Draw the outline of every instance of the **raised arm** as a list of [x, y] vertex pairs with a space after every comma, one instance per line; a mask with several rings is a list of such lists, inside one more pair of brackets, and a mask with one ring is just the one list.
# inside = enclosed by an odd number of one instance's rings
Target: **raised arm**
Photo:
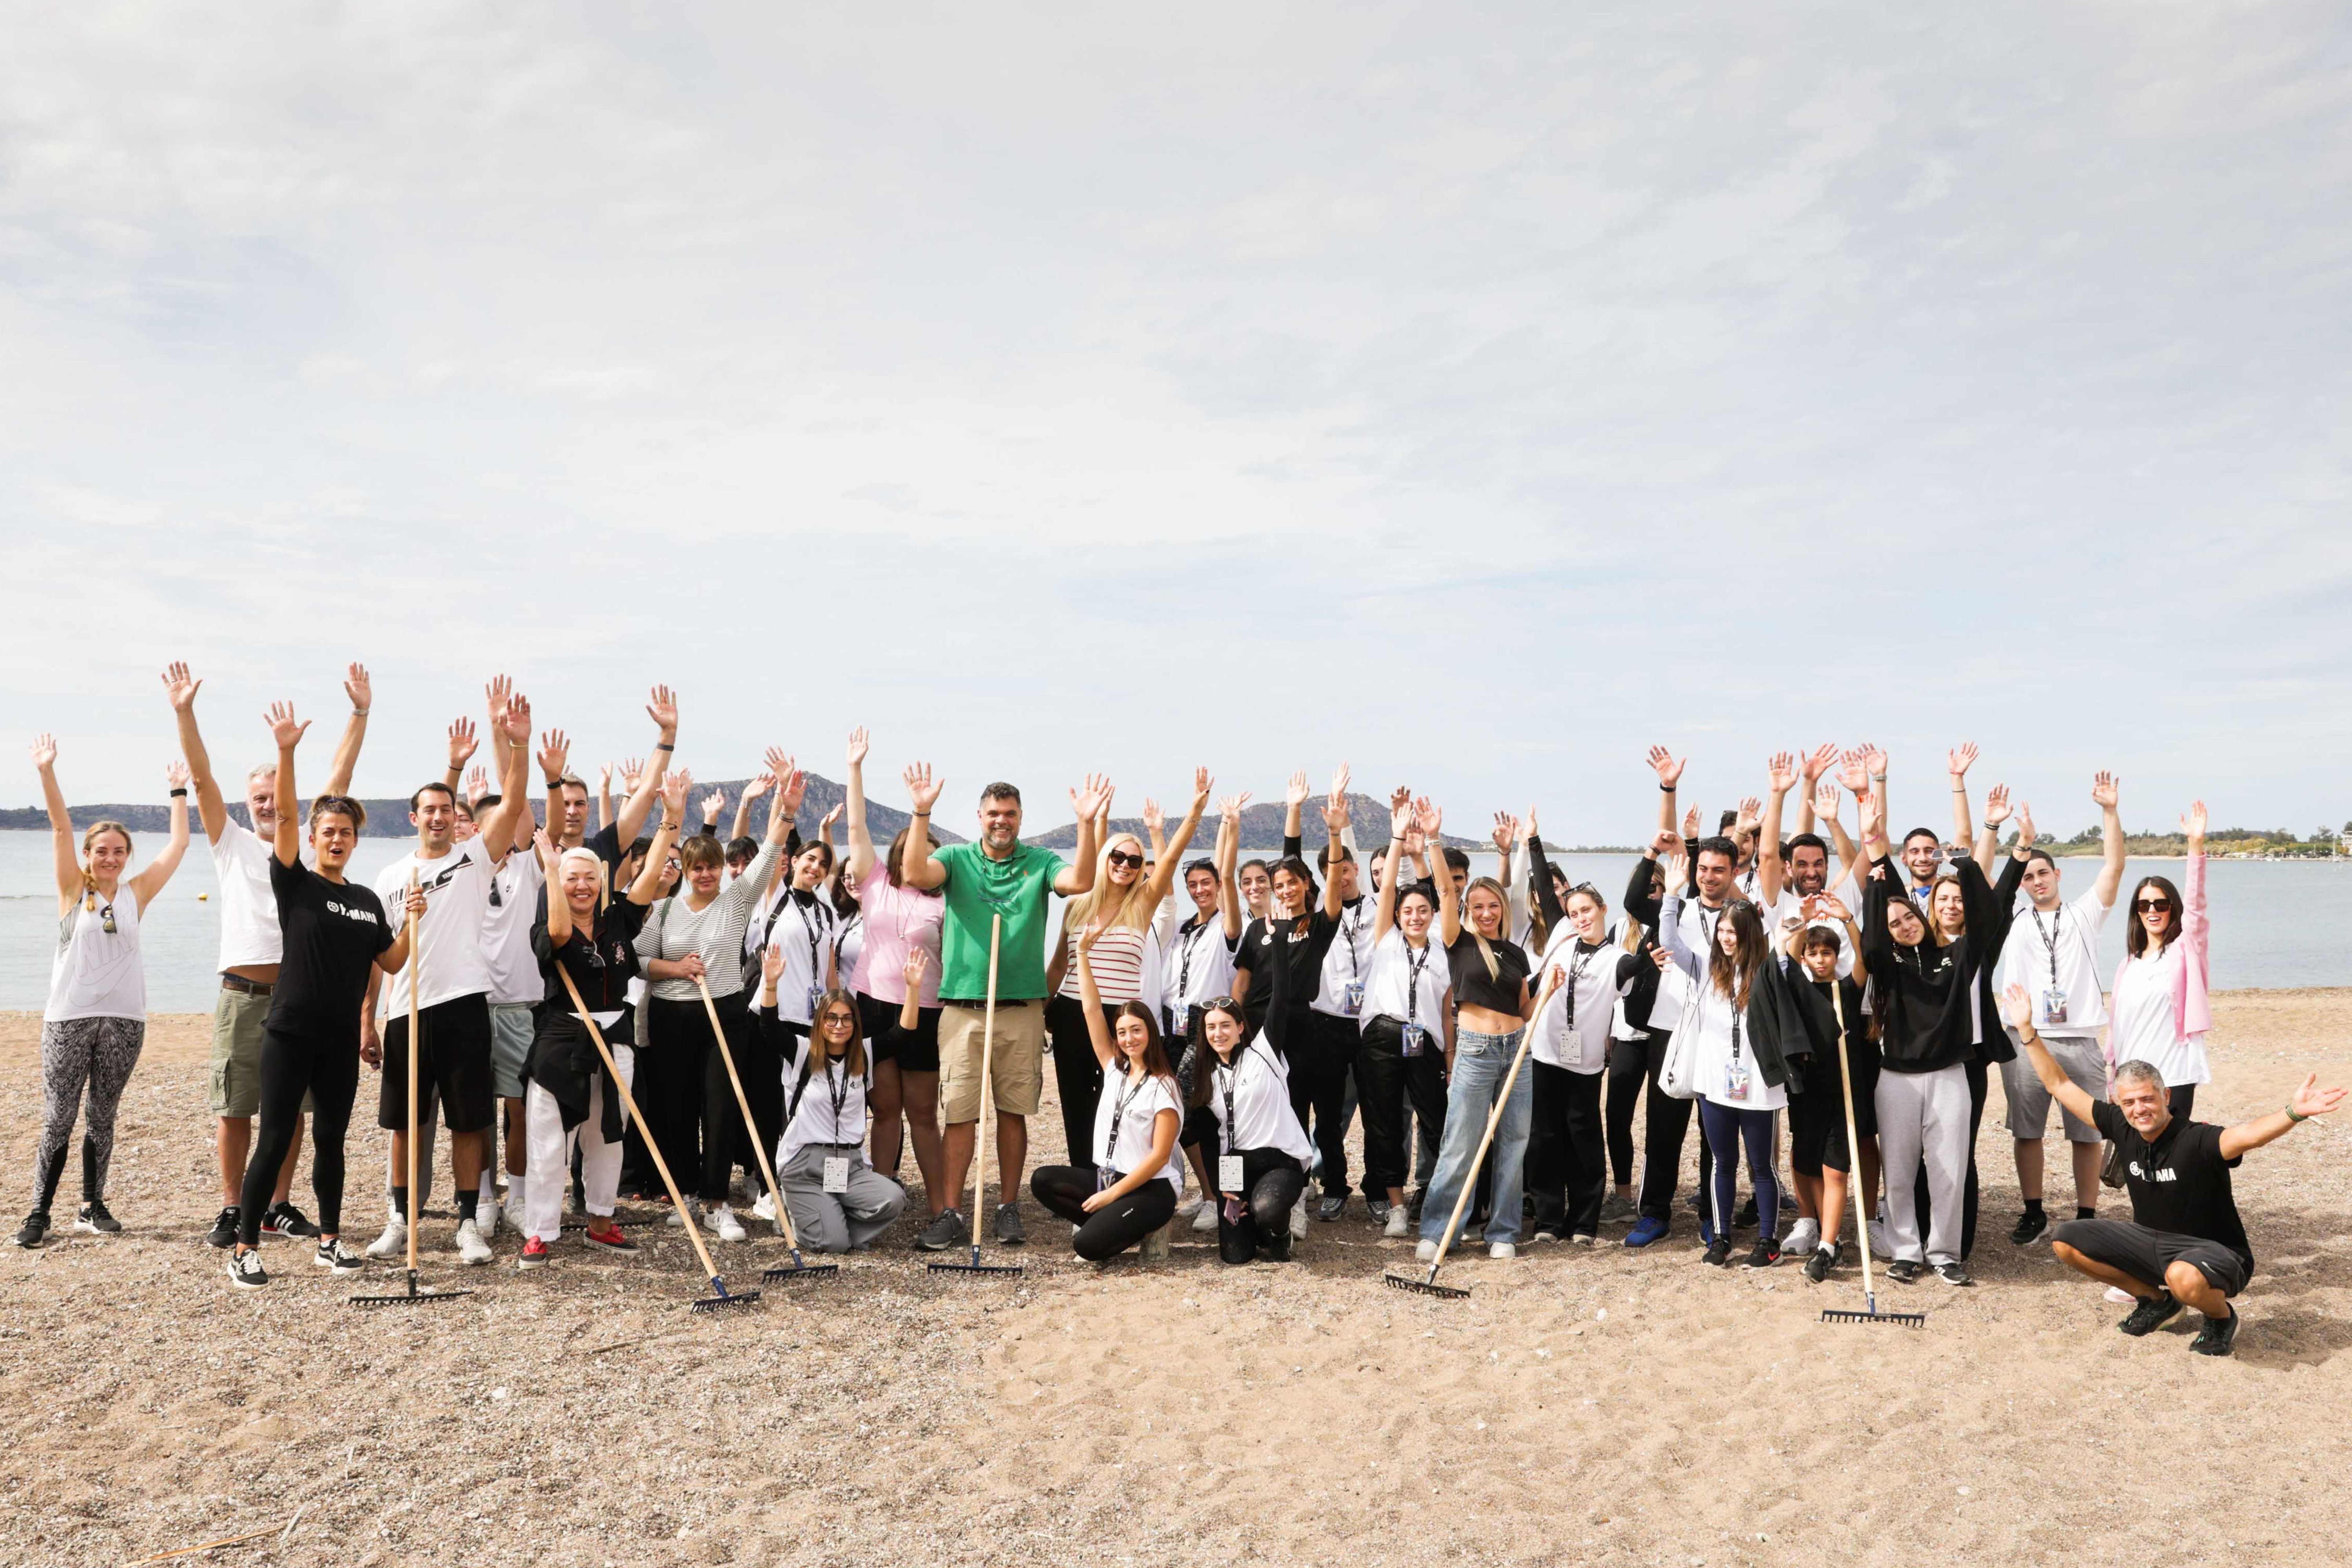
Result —
[[2074, 1083], [2063, 1067], [2056, 1063], [2032, 1025], [2032, 1001], [2024, 986], [2011, 983], [2000, 994], [2001, 1013], [2027, 1052], [2028, 1058], [2045, 1089], [2072, 1115], [2085, 1124], [2095, 1122], [2093, 1097]]
[[673, 692], [665, 686], [657, 685], [651, 689], [646, 712], [657, 726], [657, 740], [635, 789], [622, 805], [616, 823], [616, 840], [625, 847], [635, 840], [656, 797], [662, 777], [673, 763], [678, 720], [677, 702]]
[[1155, 869], [1142, 890], [1146, 907], [1156, 910], [1166, 898], [1180, 869], [1179, 862], [1192, 838], [1211, 797], [1213, 780], [1206, 766], [1196, 767], [1193, 799], [1173, 838], [1163, 847], [1155, 845]]
[[273, 851], [280, 864], [291, 868], [299, 863], [299, 820], [306, 813], [295, 786], [295, 752], [310, 721], [297, 721], [291, 703], [274, 703], [265, 715], [278, 751], [277, 797], [278, 804]]
[[2348, 1090], [2342, 1087], [2318, 1087], [2315, 1074], [2309, 1074], [2284, 1109], [2221, 1131], [2218, 1142], [2220, 1153], [2223, 1159], [2233, 1159], [2280, 1138], [2302, 1121], [2335, 1111], [2343, 1102]]
[[869, 749], [868, 732], [862, 725], [849, 732], [846, 750], [845, 803], [850, 884], [854, 887], [863, 882], [875, 863], [876, 854], [867, 822], [867, 805], [863, 784], [862, 769]]
[[[1343, 844], [1343, 835], [1349, 824], [1349, 815], [1341, 789], [1335, 781], [1335, 788], [1326, 801], [1323, 813], [1330, 853], [1335, 856]], [[1340, 894], [1335, 859], [1326, 870], [1323, 890], [1325, 913], [1329, 920], [1338, 921], [1343, 913], [1345, 906]]]
[[167, 785], [173, 792], [169, 797], [170, 835], [165, 848], [130, 881], [142, 910], [148, 909], [178, 868], [189, 843], [187, 787], [190, 775], [184, 763], [175, 761], [167, 767]]
[[1967, 791], [1966, 773], [1978, 756], [1978, 746], [1970, 741], [1948, 752], [1948, 770], [1950, 777], [1952, 807], [1954, 826], [1953, 845], [1964, 847], [1970, 846], [1975, 837]]
[[2193, 801], [2189, 812], [2180, 818], [2186, 840], [2186, 860], [2183, 887], [2182, 934], [2189, 943], [2191, 959], [2202, 967], [2205, 961], [2209, 927], [2205, 885], [2206, 872], [2204, 841], [2208, 822], [2207, 805], [2201, 799]]
[[1658, 938], [1674, 963], [1694, 981], [1701, 974], [1699, 956], [1689, 948], [1682, 933], [1680, 917], [1685, 900], [1684, 880], [1688, 869], [1686, 855], [1678, 850], [1666, 864], [1667, 890], [1662, 900], [1658, 924]]
[[1822, 777], [1837, 763], [1839, 750], [1833, 743], [1824, 743], [1801, 760], [1797, 833], [1801, 835], [1815, 832], [1816, 799]]
[[182, 753], [189, 768], [200, 817], [208, 843], [216, 842], [228, 821], [225, 802], [218, 786], [194, 712], [194, 703], [202, 680], [192, 678], [184, 661], [169, 664], [162, 677], [174, 716]]
[[662, 808], [659, 825], [637, 876], [625, 894], [631, 902], [640, 907], [649, 907], [657, 894], [666, 860], [682, 828], [690, 778], [683, 773], [665, 778], [660, 794]]
[[[330, 770], [323, 795], [348, 795], [363, 741], [372, 703], [372, 682], [367, 669], [355, 661], [348, 667], [343, 687], [352, 707], [331, 762]], [[307, 810], [307, 803], [287, 793], [281, 780], [278, 801], [280, 820]]]
[[1653, 839], [1647, 855], [1636, 864], [1630, 875], [1622, 902], [1628, 915], [1644, 925], [1655, 925], [1661, 917], [1661, 901], [1658, 894], [1653, 890], [1653, 884], [1660, 873], [1662, 858], [1683, 845], [1680, 837], [1670, 826], [1659, 830]]
[[944, 785], [944, 780], [934, 781], [929, 763], [911, 763], [903, 773], [914, 816], [906, 841], [901, 875], [904, 884], [924, 890], [938, 889], [947, 879], [947, 868], [931, 856], [929, 829], [935, 805]]
[[2010, 793], [2006, 784], [1997, 784], [1988, 792], [1982, 826], [1973, 851], [1973, 857], [1980, 870], [1989, 879], [1994, 875], [1993, 861], [1998, 853], [2000, 826], [2008, 821], [2011, 813]]
[[1530, 806], [1527, 821], [1526, 843], [1537, 904], [1547, 933], [1554, 933], [1565, 929], [1564, 906], [1554, 886], [1553, 868], [1541, 844], [1537, 827], [1535, 808]]
[[62, 914], [83, 891], [82, 874], [68, 807], [53, 770], [58, 751], [53, 736], [46, 732], [37, 735], [31, 745], [31, 757], [41, 783], [52, 840], [55, 878]]
[[1069, 803], [1076, 816], [1076, 843], [1074, 863], [1064, 866], [1054, 879], [1053, 891], [1066, 899], [1092, 890], [1100, 843], [1098, 820], [1106, 815], [1115, 791], [1110, 782], [1105, 775], [1088, 774], [1081, 787], [1069, 791]]
[[1839, 816], [1840, 793], [1837, 782], [1832, 781], [1822, 784], [1816, 791], [1813, 804], [1817, 827], [1825, 825], [1840, 860], [1837, 875], [1831, 879], [1831, 884], [1857, 874], [1859, 850], [1853, 840], [1846, 832]]
[[1286, 787], [1283, 853], [1288, 856], [1302, 856], [1303, 807], [1309, 792], [1307, 775], [1301, 769], [1291, 775]]
[[487, 853], [495, 860], [501, 859], [514, 845], [518, 827], [526, 820], [529, 809], [527, 764], [530, 754], [531, 710], [528, 699], [518, 692], [509, 695], [505, 711], [492, 730], [499, 731], [504, 746], [494, 745], [494, 756], [501, 767], [499, 804], [478, 827]]
[[2117, 897], [2126, 865], [2126, 840], [2119, 816], [2119, 779], [2104, 770], [2095, 774], [2092, 796], [2102, 811], [2103, 865], [2094, 886], [2102, 907], [2111, 909]]
[[1382, 941], [1394, 927], [1399, 889], [1403, 878], [1406, 836], [1412, 815], [1410, 790], [1400, 786], [1392, 795], [1391, 805], [1391, 835], [1386, 859], [1386, 874], [1382, 877], [1375, 910], [1375, 942]]
[[1248, 791], [1221, 801], [1221, 824], [1214, 851], [1220, 917], [1228, 947], [1238, 941], [1245, 929], [1236, 878], [1236, 868], [1243, 813], [1251, 796]]
[[1444, 946], [1451, 948], [1462, 931], [1460, 897], [1454, 889], [1450, 868], [1444, 864], [1442, 835], [1443, 812], [1424, 796], [1415, 802], [1415, 819], [1430, 849], [1433, 868], [1432, 879], [1437, 889], [1439, 924]]
[[1108, 1072], [1113, 1065], [1117, 1053], [1110, 1027], [1104, 1018], [1104, 1011], [1088, 961], [1088, 952], [1101, 932], [1097, 929], [1082, 932], [1078, 937], [1076, 959], [1081, 999], [1087, 1022], [1090, 1045], [1099, 1065]]
[[775, 787], [776, 780], [772, 773], [763, 771], [748, 780], [738, 800], [728, 835], [728, 843], [751, 835], [752, 804]]
[[1878, 818], [1882, 832], [1888, 818], [1886, 808], [1888, 801], [1887, 773], [1888, 766], [1887, 753], [1874, 742], [1865, 742], [1861, 750], [1861, 759], [1866, 773], [1867, 792], [1875, 795], [1878, 803]]
[[614, 764], [608, 762], [599, 766], [596, 796], [598, 814], [596, 826], [599, 830], [614, 823], [614, 804], [611, 785], [614, 773]]
[[1676, 792], [1687, 758], [1676, 759], [1662, 745], [1653, 745], [1647, 754], [1647, 762], [1655, 773], [1661, 793], [1659, 826], [1662, 830], [1673, 831], [1675, 825]]
[[1768, 787], [1761, 812], [1756, 852], [1758, 889], [1766, 909], [1777, 903], [1785, 881], [1785, 868], [1781, 853], [1784, 796], [1798, 783], [1798, 760], [1794, 753], [1783, 752], [1768, 760]]
[[562, 850], [549, 832], [543, 829], [536, 835], [533, 847], [541, 861], [547, 890], [545, 929], [551, 954], [559, 952], [570, 940], [573, 928], [568, 899], [563, 894], [560, 879]]
[[1505, 812], [1495, 813], [1493, 840], [1497, 847], [1499, 870], [1498, 879], [1505, 889], [1506, 907], [1504, 925], [1506, 935], [1524, 929], [1528, 917], [1528, 874], [1524, 848], [1524, 837], [1519, 819]]

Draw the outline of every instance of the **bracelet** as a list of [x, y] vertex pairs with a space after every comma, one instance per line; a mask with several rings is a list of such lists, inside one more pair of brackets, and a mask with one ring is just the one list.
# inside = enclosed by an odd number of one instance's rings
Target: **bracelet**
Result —
[[188, 789], [184, 787], [175, 787], [169, 790], [169, 795], [173, 798], [185, 798], [189, 793]]
[[927, 817], [932, 814], [929, 808], [916, 810], [911, 816], [917, 818]]
[[656, 742], [653, 749], [657, 751], [675, 752], [674, 743], [667, 742]]
[[665, 821], [660, 826], [660, 830], [675, 832], [683, 825], [679, 822]]
[[2284, 1108], [2285, 1113], [2289, 1118], [2291, 1125], [2299, 1123], [2310, 1118], [2298, 1114], [2293, 1108], [2291, 1104]]
[[1672, 794], [1675, 793], [1677, 785], [1662, 784], [1659, 786], [1662, 793]]
[[364, 720], [368, 715], [368, 710], [354, 708], [352, 711], [352, 717]]
[[1887, 775], [1884, 773], [1874, 773], [1868, 775], [1873, 782], [1885, 782]]
[[1955, 784], [1953, 786], [1953, 792], [1957, 794], [1966, 794], [1966, 787], [1964, 784]]

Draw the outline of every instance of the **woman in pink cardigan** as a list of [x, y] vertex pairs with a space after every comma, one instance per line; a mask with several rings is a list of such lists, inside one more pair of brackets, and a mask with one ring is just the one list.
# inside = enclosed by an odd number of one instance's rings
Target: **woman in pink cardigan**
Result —
[[2203, 843], [2208, 814], [2204, 803], [2197, 800], [2181, 821], [2187, 838], [2186, 896], [2165, 877], [2143, 878], [2131, 897], [2126, 955], [2113, 981], [2107, 1055], [2111, 1063], [2143, 1060], [2157, 1068], [2168, 1089], [2171, 1115], [2185, 1120], [2191, 1114], [2196, 1086], [2210, 1079], [2204, 1038], [2211, 1026], [2208, 994], [2208, 941]]

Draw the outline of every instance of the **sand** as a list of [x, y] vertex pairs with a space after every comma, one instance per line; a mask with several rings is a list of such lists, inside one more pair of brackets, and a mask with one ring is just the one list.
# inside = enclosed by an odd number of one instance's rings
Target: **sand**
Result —
[[[265, 1244], [278, 1283], [235, 1293], [201, 1235], [215, 1206], [204, 1110], [207, 1019], [158, 1018], [123, 1110], [110, 1199], [126, 1232], [0, 1258], [0, 1562], [104, 1564], [257, 1531], [268, 1536], [200, 1560], [240, 1563], [1546, 1563], [2336, 1562], [2352, 1391], [2352, 1243], [2345, 1237], [2347, 1126], [2315, 1122], [2249, 1159], [2237, 1185], [2259, 1260], [2234, 1360], [2191, 1357], [2187, 1323], [2137, 1342], [2114, 1331], [2120, 1311], [2037, 1248], [2009, 1247], [2016, 1184], [1996, 1088], [1979, 1152], [1987, 1195], [1975, 1289], [1888, 1287], [1926, 1329], [1823, 1325], [1820, 1308], [1859, 1303], [1852, 1273], [1812, 1288], [1790, 1266], [1752, 1275], [1704, 1268], [1688, 1226], [1647, 1252], [1540, 1247], [1513, 1264], [1471, 1258], [1448, 1272], [1475, 1293], [1451, 1304], [1381, 1288], [1382, 1266], [1410, 1258], [1360, 1216], [1316, 1228], [1299, 1264], [1225, 1268], [1186, 1231], [1167, 1264], [1079, 1265], [1033, 1205], [1023, 1280], [979, 1285], [928, 1275], [895, 1235], [832, 1286], [772, 1291], [750, 1314], [689, 1315], [695, 1269], [679, 1233], [652, 1227], [640, 1258], [586, 1258], [567, 1242], [556, 1268], [518, 1276], [509, 1234], [494, 1268], [457, 1268], [446, 1218], [426, 1225], [430, 1278], [478, 1292], [451, 1305], [362, 1312], [290, 1242]], [[2241, 993], [2217, 999], [2216, 1075], [2200, 1114], [2229, 1121], [2276, 1107], [2307, 1069], [2352, 1079], [2352, 991]], [[38, 1121], [37, 1019], [0, 1015], [0, 1170], [23, 1203]], [[382, 1142], [355, 1134], [353, 1232], [373, 1236]], [[772, 1241], [721, 1248], [730, 1273], [751, 1280], [779, 1248]]]

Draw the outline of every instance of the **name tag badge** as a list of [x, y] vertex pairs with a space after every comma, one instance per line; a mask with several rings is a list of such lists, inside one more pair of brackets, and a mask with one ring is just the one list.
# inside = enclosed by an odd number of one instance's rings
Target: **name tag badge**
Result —
[[832, 1194], [847, 1194], [850, 1162], [847, 1156], [829, 1156], [823, 1160], [823, 1192]]
[[1728, 1065], [1727, 1077], [1728, 1099], [1744, 1101], [1750, 1097], [1750, 1070], [1744, 1059], [1736, 1059]]
[[1243, 1157], [1237, 1154], [1225, 1154], [1219, 1157], [1217, 1168], [1217, 1181], [1221, 1192], [1229, 1194], [1240, 1193], [1245, 1184]]
[[1366, 993], [1365, 983], [1360, 980], [1351, 980], [1345, 984], [1342, 1005], [1345, 1016], [1351, 1017], [1360, 1017]]
[[819, 987], [812, 984], [806, 990], [807, 1006], [812, 1021], [814, 1019], [821, 991]]
[[1118, 1178], [1116, 1173], [1107, 1166], [1097, 1166], [1097, 1193], [1106, 1192]]
[[1408, 1023], [1403, 1026], [1402, 1055], [1408, 1058], [1415, 1058], [1424, 1053], [1426, 1037], [1426, 1029], [1415, 1023]]
[[1173, 1032], [1179, 1037], [1189, 1037], [1192, 1031], [1192, 1009], [1190, 1004], [1182, 1004], [1173, 1009]]
[[2056, 1025], [2067, 1022], [2068, 994], [2063, 988], [2053, 985], [2044, 991], [2042, 997], [2042, 1003], [2045, 1024]]

